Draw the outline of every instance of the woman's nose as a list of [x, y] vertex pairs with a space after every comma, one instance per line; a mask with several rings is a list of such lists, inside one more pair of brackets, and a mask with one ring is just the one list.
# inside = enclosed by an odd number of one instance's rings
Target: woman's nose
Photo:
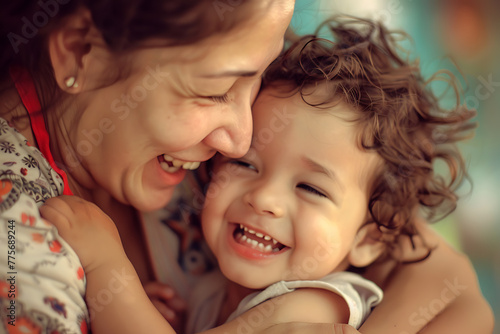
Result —
[[245, 203], [251, 207], [259, 215], [263, 215], [278, 218], [283, 217], [285, 213], [285, 206], [283, 193], [279, 191], [279, 185], [264, 181], [264, 182], [255, 186], [252, 190], [247, 192], [244, 196]]
[[252, 134], [252, 117], [250, 105], [248, 101], [244, 105], [236, 103], [226, 106], [228, 108], [228, 112], [224, 112], [219, 115], [220, 119], [218, 120], [220, 125], [207, 135], [203, 141], [207, 145], [218, 151], [222, 154], [229, 157], [236, 158], [243, 156], [248, 150], [250, 146]]

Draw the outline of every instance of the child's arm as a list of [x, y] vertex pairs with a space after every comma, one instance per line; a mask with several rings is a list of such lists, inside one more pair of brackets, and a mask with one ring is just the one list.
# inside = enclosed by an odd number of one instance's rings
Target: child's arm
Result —
[[74, 196], [63, 196], [48, 200], [40, 210], [43, 217], [58, 228], [60, 235], [69, 243], [79, 256], [86, 273], [87, 281], [86, 298], [91, 318], [91, 326], [93, 334], [110, 333], [160, 333], [165, 334], [174, 333], [173, 329], [150, 302], [132, 265], [126, 256], [114, 223], [95, 205]]

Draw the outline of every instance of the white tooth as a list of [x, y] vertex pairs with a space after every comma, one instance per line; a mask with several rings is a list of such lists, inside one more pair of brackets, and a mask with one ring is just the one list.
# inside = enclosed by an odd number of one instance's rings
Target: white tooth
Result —
[[274, 247], [273, 252], [279, 252], [280, 251], [279, 248], [275, 248]]
[[244, 234], [241, 238], [241, 241], [243, 241], [247, 240], [247, 238]]
[[247, 227], [244, 227], [244, 231], [247, 232], [249, 231]]
[[240, 229], [243, 229], [243, 225], [241, 223], [240, 225]]
[[251, 244], [253, 244], [251, 245], [255, 247], [259, 244], [258, 243], [256, 240], [252, 240]]
[[248, 244], [252, 244], [252, 242], [253, 240], [249, 238], [247, 238], [246, 241]]
[[191, 170], [192, 168], [193, 170], [198, 168], [200, 166], [201, 162], [192, 162]]
[[175, 167], [180, 167], [182, 166], [184, 162], [180, 160], [173, 160], [172, 163]]
[[265, 235], [264, 238], [264, 240], [268, 241], [271, 240], [271, 237], [267, 235]]
[[182, 167], [184, 169], [191, 169], [192, 162], [191, 164], [191, 162], [187, 162], [183, 164]]
[[172, 157], [165, 154], [163, 156], [164, 160], [169, 161], [173, 161], [174, 159]]
[[255, 231], [250, 229], [250, 230], [247, 231], [252, 234], [253, 234], [257, 233]]
[[258, 243], [258, 246], [259, 250], [264, 251], [264, 247], [265, 247], [262, 243]]
[[177, 167], [171, 167], [166, 163], [165, 162], [161, 162], [160, 165], [163, 170], [170, 173], [173, 173], [179, 170], [179, 168]]
[[267, 252], [271, 252], [272, 250], [272, 249], [271, 245], [267, 245], [266, 247], [265, 245], [264, 251]]
[[257, 237], [262, 238], [263, 238], [264, 235], [261, 233], [257, 232], [256, 235]]
[[169, 168], [168, 164], [164, 162], [161, 162], [160, 165], [163, 170], [165, 170]]
[[181, 168], [177, 167], [169, 167], [166, 171], [170, 173], [172, 173], [176, 172]]
[[272, 239], [273, 244], [276, 245], [277, 243], [278, 242], [274, 239]]

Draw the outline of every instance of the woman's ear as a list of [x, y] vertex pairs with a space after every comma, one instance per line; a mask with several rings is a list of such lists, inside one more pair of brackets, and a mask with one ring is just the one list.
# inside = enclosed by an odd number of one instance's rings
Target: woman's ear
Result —
[[361, 227], [356, 236], [350, 252], [347, 257], [348, 260], [351, 265], [357, 267], [366, 267], [375, 261], [386, 249], [386, 244], [379, 239], [380, 233], [376, 223], [370, 223]]
[[75, 93], [80, 92], [85, 78], [86, 68], [85, 57], [90, 53], [95, 35], [96, 29], [93, 24], [90, 12], [86, 9], [79, 9], [76, 13], [70, 16], [49, 34], [48, 43], [48, 47], [50, 59], [54, 72], [56, 82], [61, 89], [69, 93]]

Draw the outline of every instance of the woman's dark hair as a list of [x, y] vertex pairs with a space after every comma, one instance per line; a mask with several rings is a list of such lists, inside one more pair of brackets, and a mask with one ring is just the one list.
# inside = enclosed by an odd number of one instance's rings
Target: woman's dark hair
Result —
[[141, 46], [142, 42], [149, 38], [160, 38], [166, 41], [166, 45], [184, 45], [193, 43], [219, 32], [227, 31], [249, 18], [253, 10], [247, 9], [255, 5], [255, 1], [204, 0], [47, 0], [17, 0], [4, 3], [0, 12], [0, 78], [4, 78], [10, 65], [17, 63], [32, 73], [45, 78], [52, 72], [44, 42], [50, 31], [70, 15], [80, 8], [87, 8], [91, 13], [93, 22], [102, 35], [110, 49], [118, 54]]
[[[454, 143], [466, 137], [469, 130], [476, 126], [469, 121], [476, 113], [461, 105], [455, 77], [448, 72], [448, 80], [456, 94], [457, 106], [449, 110], [443, 108], [429, 86], [436, 76], [427, 81], [422, 77], [418, 63], [407, 60], [398, 54], [400, 47], [395, 38], [407, 35], [390, 32], [380, 24], [366, 20], [336, 17], [321, 25], [316, 34], [300, 38], [268, 68], [264, 76], [263, 87], [277, 85], [292, 86], [291, 94], [300, 93], [304, 102], [319, 108], [329, 108], [334, 103], [345, 103], [355, 109], [354, 120], [358, 127], [360, 148], [377, 152], [382, 159], [382, 166], [372, 185], [369, 200], [369, 209], [373, 221], [378, 225], [384, 240], [393, 248], [401, 235], [409, 236], [411, 241], [417, 233], [414, 223], [417, 211], [422, 208], [429, 221], [441, 218], [455, 210], [457, 200], [456, 189], [467, 176], [464, 161]], [[325, 82], [327, 89], [322, 103], [307, 103], [311, 89]], [[437, 173], [435, 163], [440, 160], [445, 162], [447, 178]], [[319, 31], [328, 31], [332, 40], [316, 37]]]

